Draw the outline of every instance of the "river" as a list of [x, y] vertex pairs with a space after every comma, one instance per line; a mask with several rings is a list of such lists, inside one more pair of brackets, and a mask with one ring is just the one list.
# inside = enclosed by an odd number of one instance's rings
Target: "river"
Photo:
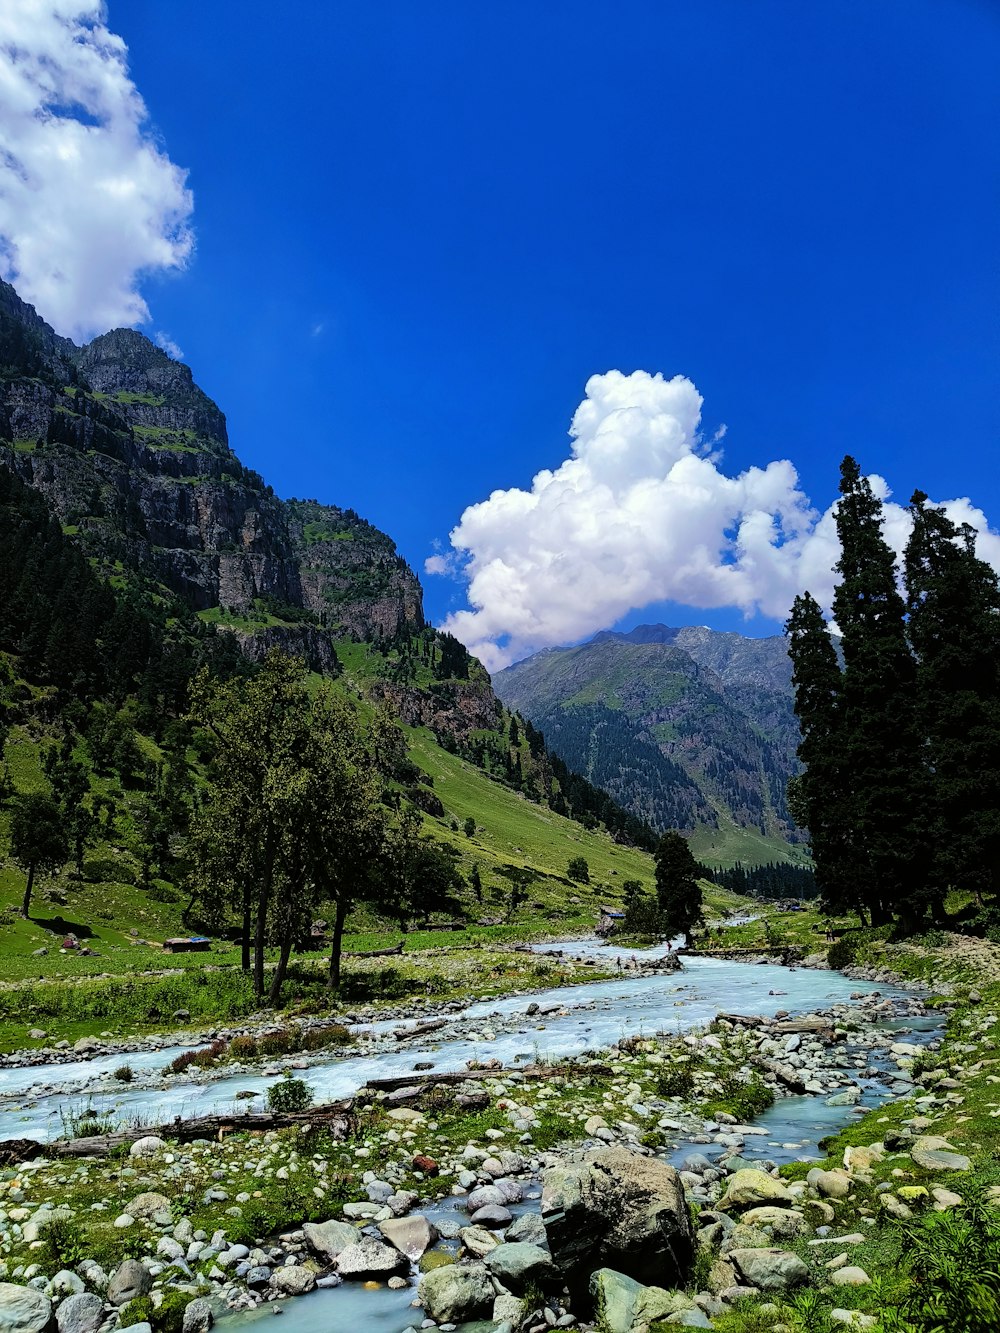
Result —
[[[875, 985], [824, 971], [686, 957], [682, 973], [633, 975], [470, 1005], [433, 1036], [393, 1050], [367, 1055], [322, 1053], [304, 1074], [318, 1102], [351, 1095], [371, 1077], [409, 1073], [418, 1062], [440, 1072], [463, 1069], [468, 1061], [495, 1058], [510, 1066], [609, 1048], [625, 1035], [679, 1032], [707, 1024], [719, 1011], [770, 1016], [782, 1009], [799, 1014], [850, 1001], [851, 994], [875, 991]], [[64, 1118], [87, 1097], [97, 1111], [153, 1123], [232, 1107], [236, 1092], [265, 1091], [275, 1077], [248, 1071], [213, 1082], [185, 1083], [173, 1079], [153, 1088], [87, 1094], [87, 1089], [123, 1061], [121, 1056], [57, 1065], [0, 1071], [0, 1137], [54, 1138], [62, 1132]], [[348, 1283], [283, 1303], [282, 1333], [398, 1332], [421, 1323], [422, 1311], [411, 1306], [416, 1288], [399, 1291]], [[743, 1156], [781, 1161], [817, 1155], [818, 1140], [846, 1124], [858, 1113], [853, 1107], [827, 1107], [825, 1095], [782, 1098], [755, 1122], [766, 1133], [748, 1137]], [[558, 947], [578, 955], [625, 959], [637, 953], [587, 941], [559, 946], [536, 946], [541, 954]], [[178, 1051], [175, 1047], [126, 1057], [134, 1069], [156, 1070], [165, 1067]], [[230, 1333], [272, 1317], [272, 1304], [251, 1312], [225, 1317], [219, 1325]], [[889, 1095], [883, 1081], [862, 1079], [863, 1107], [876, 1105]], [[448, 1035], [457, 1025], [470, 1023], [498, 1029], [494, 1038]], [[467, 1220], [447, 1201], [421, 1210], [430, 1218]], [[74, 1086], [75, 1092], [26, 1097], [27, 1090], [44, 1083]], [[897, 1025], [924, 1040], [938, 1024], [930, 1021]], [[511, 1210], [515, 1213], [538, 1207], [539, 1186], [529, 1185], [524, 1203]], [[682, 1142], [667, 1158], [678, 1162], [693, 1149]], [[528, 1004], [559, 1007], [549, 1013], [528, 1015]], [[887, 997], [906, 993], [883, 985], [877, 988]], [[493, 1327], [488, 1323], [464, 1326], [470, 1332]]]

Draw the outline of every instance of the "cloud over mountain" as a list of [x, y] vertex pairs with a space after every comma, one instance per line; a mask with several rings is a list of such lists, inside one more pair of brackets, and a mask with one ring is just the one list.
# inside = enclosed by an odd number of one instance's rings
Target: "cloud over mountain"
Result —
[[[628, 375], [613, 371], [591, 377], [571, 423], [572, 453], [557, 469], [538, 472], [529, 489], [500, 490], [466, 509], [451, 535], [452, 553], [430, 557], [425, 567], [430, 574], [455, 573], [467, 581], [470, 609], [452, 613], [444, 625], [494, 670], [542, 647], [571, 642], [612, 624], [629, 611], [667, 599], [700, 609], [731, 607], [783, 618], [797, 592], [808, 589], [827, 607], [832, 596], [838, 550], [832, 507], [818, 513], [800, 487], [796, 469], [786, 458], [730, 476], [722, 468], [717, 438], [706, 442], [700, 434], [702, 398], [690, 379], [637, 371]], [[947, 503], [953, 519], [972, 522], [984, 535], [979, 552], [1000, 567], [1000, 539], [989, 533], [984, 515], [964, 500]], [[886, 537], [899, 551], [906, 539], [909, 518], [904, 507], [886, 503]], [[871, 479], [883, 499], [890, 493], [882, 478]]]
[[120, 325], [135, 325], [149, 319], [149, 310], [137, 286], [144, 272], [182, 268], [193, 249], [189, 223], [193, 202], [184, 171], [171, 162], [149, 128], [145, 106], [128, 73], [126, 44], [106, 26], [106, 7], [97, 0], [5, 0], [0, 9], [0, 269], [61, 333], [79, 338]]

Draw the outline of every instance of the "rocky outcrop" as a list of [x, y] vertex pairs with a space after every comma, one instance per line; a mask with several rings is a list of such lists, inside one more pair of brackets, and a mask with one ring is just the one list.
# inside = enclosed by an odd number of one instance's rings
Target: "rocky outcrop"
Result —
[[57, 516], [97, 565], [111, 573], [130, 568], [175, 594], [197, 613], [222, 609], [220, 628], [236, 633], [245, 652], [256, 658], [275, 645], [304, 656], [316, 670], [336, 668], [330, 638], [343, 635], [385, 641], [424, 625], [420, 584], [389, 538], [354, 513], [308, 501], [281, 502], [258, 474], [244, 467], [230, 447], [224, 414], [195, 383], [191, 371], [134, 330], [116, 329], [79, 348], [57, 336], [7, 284], [0, 283], [0, 459], [45, 496]]
[[584, 1161], [555, 1167], [544, 1174], [541, 1211], [552, 1256], [573, 1291], [585, 1291], [593, 1270], [606, 1267], [642, 1283], [683, 1287], [693, 1261], [694, 1242], [683, 1189], [677, 1170], [662, 1161], [634, 1154], [620, 1147], [592, 1152]]
[[372, 695], [409, 726], [424, 726], [437, 733], [446, 732], [462, 740], [474, 732], [495, 730], [503, 723], [501, 706], [485, 676], [477, 679], [444, 681], [428, 688], [378, 681], [373, 686]]

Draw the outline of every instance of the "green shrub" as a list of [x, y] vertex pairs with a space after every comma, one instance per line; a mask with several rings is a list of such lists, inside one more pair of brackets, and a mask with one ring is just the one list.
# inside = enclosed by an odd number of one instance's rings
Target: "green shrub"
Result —
[[351, 1043], [354, 1039], [348, 1028], [342, 1024], [333, 1024], [320, 1028], [312, 1028], [303, 1032], [301, 1036], [301, 1048], [306, 1051], [323, 1049], [330, 1046], [346, 1045]]
[[172, 1073], [180, 1073], [192, 1067], [201, 1068], [213, 1067], [217, 1062], [228, 1050], [225, 1042], [216, 1040], [209, 1046], [183, 1052], [172, 1061], [169, 1067]]
[[232, 1060], [254, 1059], [259, 1053], [258, 1043], [255, 1038], [249, 1035], [241, 1035], [232, 1039], [229, 1044], [229, 1055]]
[[125, 1305], [119, 1312], [119, 1326], [124, 1329], [136, 1323], [149, 1322], [154, 1333], [182, 1333], [184, 1310], [193, 1297], [189, 1293], [169, 1292], [164, 1295], [162, 1303], [157, 1309], [149, 1296], [138, 1297]]
[[282, 1055], [290, 1053], [297, 1049], [298, 1044], [295, 1033], [288, 1029], [282, 1028], [272, 1030], [261, 1035], [258, 1042], [260, 1054], [266, 1056]]
[[269, 1088], [267, 1094], [267, 1106], [270, 1111], [280, 1113], [289, 1113], [305, 1110], [312, 1102], [311, 1089], [302, 1079], [287, 1077]]
[[90, 1248], [74, 1222], [61, 1219], [50, 1222], [43, 1232], [44, 1254], [43, 1264], [54, 1269], [73, 1269], [81, 1262], [90, 1256]]
[[114, 1078], [124, 1083], [130, 1083], [133, 1079], [134, 1075], [131, 1066], [127, 1063], [118, 1067], [114, 1072]]
[[844, 936], [833, 943], [828, 950], [827, 955], [828, 966], [833, 970], [841, 970], [855, 963], [858, 949], [857, 941], [851, 937]]
[[754, 1072], [749, 1080], [744, 1082], [734, 1075], [726, 1075], [719, 1080], [718, 1094], [709, 1104], [714, 1110], [723, 1110], [735, 1116], [738, 1122], [746, 1123], [774, 1104], [774, 1094], [758, 1073]]
[[904, 1229], [902, 1272], [909, 1281], [892, 1308], [881, 1313], [881, 1326], [885, 1333], [935, 1333], [944, 1329], [973, 1333], [994, 1333], [1000, 1326], [1000, 1216], [980, 1198], [971, 1198], [959, 1207], [941, 1213], [927, 1212]]
[[690, 1097], [694, 1090], [694, 1072], [688, 1064], [675, 1064], [658, 1074], [655, 1084], [656, 1095], [662, 1098], [678, 1098], [685, 1099]]

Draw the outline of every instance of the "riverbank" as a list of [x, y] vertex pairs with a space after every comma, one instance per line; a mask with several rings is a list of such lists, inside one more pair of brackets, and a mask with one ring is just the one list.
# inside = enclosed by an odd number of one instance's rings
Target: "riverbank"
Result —
[[[754, 1026], [724, 1020], [712, 1031], [666, 1036], [635, 1032], [604, 1057], [577, 1056], [538, 1079], [514, 1068], [495, 1078], [470, 1082], [422, 1106], [381, 1098], [359, 1112], [350, 1138], [342, 1143], [290, 1132], [228, 1138], [223, 1144], [163, 1145], [147, 1156], [120, 1162], [32, 1163], [4, 1175], [5, 1230], [0, 1241], [11, 1276], [57, 1290], [51, 1267], [85, 1251], [104, 1270], [125, 1251], [141, 1256], [153, 1290], [171, 1304], [208, 1292], [217, 1307], [254, 1304], [293, 1289], [340, 1277], [344, 1270], [310, 1242], [302, 1222], [366, 1222], [378, 1232], [351, 1243], [388, 1245], [382, 1226], [398, 1211], [412, 1223], [414, 1210], [452, 1208], [425, 1266], [454, 1259], [461, 1247], [470, 1263], [479, 1249], [503, 1236], [504, 1226], [484, 1230], [471, 1215], [453, 1211], [492, 1176], [484, 1163], [500, 1161], [500, 1180], [513, 1179], [522, 1196], [539, 1193], [541, 1178], [576, 1149], [613, 1144], [641, 1157], [705, 1147], [707, 1152], [760, 1162], [756, 1141], [778, 1158], [800, 1151], [803, 1142], [772, 1143], [770, 1137], [725, 1122], [748, 1119], [793, 1082], [814, 1088], [801, 1102], [845, 1098], [846, 1111], [881, 1079], [902, 1089], [903, 1065], [877, 1070], [872, 1061], [892, 1054], [884, 997], [845, 1001], [817, 1012], [797, 1031], [781, 1031], [780, 998], [772, 1001], [773, 1016]], [[708, 1206], [722, 1177], [717, 1164], [684, 1177], [692, 1204]], [[394, 1299], [413, 1300], [415, 1276], [396, 1250], [394, 1278], [403, 1283]], [[462, 1111], [455, 1094], [490, 1099], [484, 1109]], [[920, 1001], [901, 996], [907, 1022], [921, 1019]], [[713, 1300], [711, 1317], [719, 1317], [718, 1296], [705, 1285], [691, 1295]], [[101, 1272], [88, 1267], [88, 1282], [100, 1292]], [[743, 975], [763, 978], [771, 971], [746, 968]], [[514, 1198], [483, 1207], [521, 1207]]]

